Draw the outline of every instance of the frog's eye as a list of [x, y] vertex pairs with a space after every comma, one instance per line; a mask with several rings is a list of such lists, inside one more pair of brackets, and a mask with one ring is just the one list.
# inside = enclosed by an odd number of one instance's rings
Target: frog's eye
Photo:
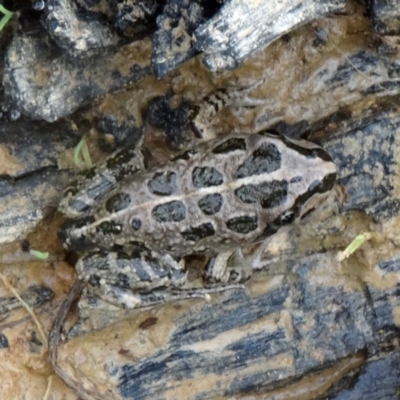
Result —
[[286, 225], [291, 223], [294, 221], [295, 217], [295, 213], [292, 211], [287, 211], [281, 215], [280, 218], [280, 222], [282, 225]]

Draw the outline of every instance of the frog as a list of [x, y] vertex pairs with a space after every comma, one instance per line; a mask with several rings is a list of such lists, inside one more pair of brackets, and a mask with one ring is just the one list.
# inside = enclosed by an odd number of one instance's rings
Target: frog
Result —
[[[147, 168], [145, 154], [140, 147], [126, 149], [113, 155], [102, 164], [86, 173], [68, 188], [59, 208], [70, 218], [61, 228], [59, 236], [66, 247], [83, 253], [75, 266], [77, 278], [86, 285], [90, 293], [111, 304], [128, 309], [147, 306], [171, 300], [206, 296], [211, 293], [236, 287], [250, 277], [254, 260], [242, 250], [248, 247], [257, 247], [283, 227], [303, 221], [326, 200], [336, 181], [336, 166], [327, 152], [317, 144], [301, 139], [292, 139], [270, 130], [264, 130], [257, 133], [232, 133], [210, 139], [180, 153], [169, 161]], [[209, 258], [205, 276], [207, 286], [196, 289], [183, 289], [187, 276], [184, 258], [189, 255], [202, 255]]]

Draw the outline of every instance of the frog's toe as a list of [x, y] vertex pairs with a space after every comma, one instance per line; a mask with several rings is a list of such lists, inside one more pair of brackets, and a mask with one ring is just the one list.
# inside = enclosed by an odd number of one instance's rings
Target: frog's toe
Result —
[[241, 283], [247, 280], [250, 276], [251, 266], [248, 265], [248, 262], [243, 255], [241, 249], [236, 249], [238, 250], [220, 253], [217, 256], [210, 258], [209, 262], [207, 266], [206, 279], [208, 283]]

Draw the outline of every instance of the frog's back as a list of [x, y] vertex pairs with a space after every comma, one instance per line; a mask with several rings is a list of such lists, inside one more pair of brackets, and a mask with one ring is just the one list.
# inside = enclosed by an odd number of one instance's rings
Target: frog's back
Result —
[[187, 151], [169, 162], [144, 173], [131, 177], [105, 198], [92, 215], [93, 222], [85, 228], [85, 236], [100, 246], [109, 248], [115, 245], [127, 249], [131, 243], [143, 244], [156, 250], [167, 251], [176, 256], [192, 253], [219, 251], [259, 240], [273, 233], [282, 223], [289, 222], [302, 214], [304, 205], [313, 198], [330, 191], [335, 179], [335, 166], [323, 149], [309, 142], [292, 140], [268, 134], [233, 134], [201, 144], [197, 149]]

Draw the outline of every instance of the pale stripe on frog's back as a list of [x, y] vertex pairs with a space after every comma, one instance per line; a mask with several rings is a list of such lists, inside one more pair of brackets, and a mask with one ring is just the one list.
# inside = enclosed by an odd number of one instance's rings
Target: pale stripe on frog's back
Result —
[[295, 215], [299, 214], [306, 200], [315, 193], [328, 191], [333, 185], [336, 169], [329, 157], [320, 147], [309, 142], [290, 140], [286, 138], [257, 134], [233, 134], [207, 142], [164, 165], [142, 174], [138, 174], [123, 183], [98, 206], [93, 214], [95, 221], [78, 232], [100, 246], [110, 247], [114, 244], [125, 247], [130, 241], [143, 243], [156, 250], [167, 251], [176, 256], [198, 252], [214, 252], [241, 245], [257, 240], [264, 235], [270, 234], [271, 224], [279, 225], [279, 216], [295, 207]]

